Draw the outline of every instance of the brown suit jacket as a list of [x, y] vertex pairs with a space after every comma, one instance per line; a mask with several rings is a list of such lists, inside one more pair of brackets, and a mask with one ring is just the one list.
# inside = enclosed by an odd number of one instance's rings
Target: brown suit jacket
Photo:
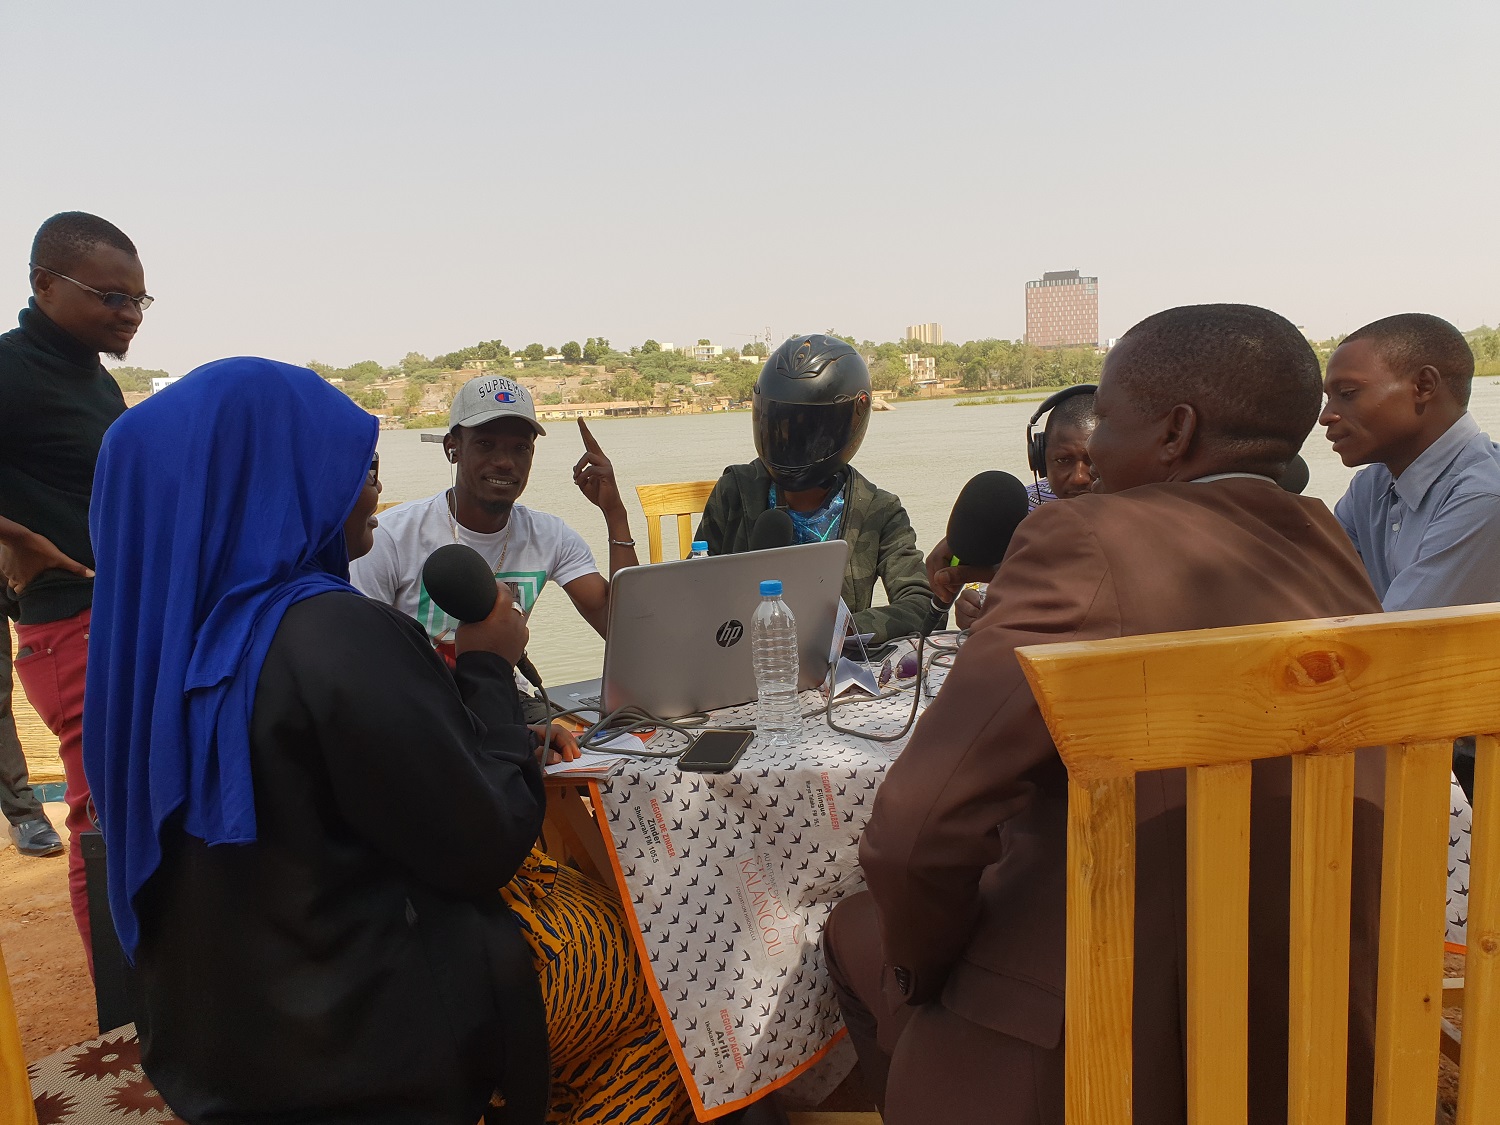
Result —
[[[941, 690], [882, 786], [861, 845], [861, 861], [880, 914], [888, 998], [915, 1004], [934, 999], [969, 1020], [1044, 1048], [1056, 1047], [1062, 1034], [1064, 977], [1066, 774], [1013, 653], [1017, 646], [1380, 611], [1380, 603], [1346, 534], [1322, 502], [1290, 494], [1262, 479], [1232, 478], [1209, 482], [1158, 484], [1046, 505], [1024, 520], [987, 595], [987, 607]], [[1185, 995], [1185, 779], [1181, 770], [1138, 778], [1136, 961], [1136, 1120], [1179, 1120], [1183, 1094]], [[1257, 764], [1253, 781], [1251, 1024], [1252, 1121], [1285, 1119], [1290, 767], [1285, 760]], [[1380, 756], [1362, 751], [1357, 786], [1352, 966], [1351, 1121], [1368, 1117], [1379, 877], [1382, 767]]]

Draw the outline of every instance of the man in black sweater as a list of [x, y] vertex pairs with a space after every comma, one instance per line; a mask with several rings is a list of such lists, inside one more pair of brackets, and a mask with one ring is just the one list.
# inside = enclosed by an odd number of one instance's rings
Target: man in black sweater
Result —
[[101, 352], [123, 360], [151, 298], [145, 292], [143, 269], [132, 242], [114, 224], [82, 212], [64, 212], [43, 222], [33, 242], [30, 271], [33, 298], [20, 314], [18, 328], [0, 336], [0, 573], [20, 600], [15, 673], [43, 721], [58, 737], [67, 784], [70, 884], [73, 911], [92, 967], [83, 865], [76, 838], [89, 827], [89, 790], [81, 761], [83, 696], [93, 575], [88, 520], [95, 465], [105, 430], [125, 409], [121, 390], [100, 362]]

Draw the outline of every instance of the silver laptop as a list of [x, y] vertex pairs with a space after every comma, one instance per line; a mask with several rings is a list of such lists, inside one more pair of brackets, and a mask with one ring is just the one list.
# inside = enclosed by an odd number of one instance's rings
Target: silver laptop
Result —
[[602, 708], [605, 713], [627, 705], [666, 719], [750, 702], [757, 695], [751, 657], [751, 621], [760, 603], [759, 582], [778, 578], [797, 625], [800, 662], [799, 690], [819, 686], [825, 679], [849, 547], [842, 540], [633, 567], [617, 572], [613, 578], [603, 671]]

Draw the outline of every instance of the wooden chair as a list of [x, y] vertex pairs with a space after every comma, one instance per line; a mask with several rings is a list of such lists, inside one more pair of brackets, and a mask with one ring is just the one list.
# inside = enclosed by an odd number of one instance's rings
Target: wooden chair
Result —
[[[1500, 612], [1500, 604], [1022, 648], [1016, 652], [1069, 773], [1066, 1032], [1066, 1114], [1069, 1125], [1124, 1125], [1132, 1120], [1132, 1013], [1137, 771], [1187, 768], [1188, 1107], [1194, 1125], [1243, 1125], [1246, 1119], [1249, 839], [1252, 760], [1292, 757], [1289, 1120], [1310, 1125], [1344, 1121], [1354, 760], [1357, 747], [1387, 746], [1376, 1039], [1375, 1121], [1381, 1125], [1428, 1125], [1435, 1116], [1441, 1015], [1451, 743], [1455, 736], [1500, 729]], [[1494, 732], [1478, 737], [1458, 1125], [1494, 1121], [1500, 1095], [1500, 750]]]
[[671, 516], [677, 517], [678, 558], [686, 558], [690, 556], [693, 530], [691, 519], [693, 515], [702, 513], [716, 480], [651, 485], [640, 485], [636, 488], [647, 522], [649, 557], [651, 564], [664, 560], [660, 519]]

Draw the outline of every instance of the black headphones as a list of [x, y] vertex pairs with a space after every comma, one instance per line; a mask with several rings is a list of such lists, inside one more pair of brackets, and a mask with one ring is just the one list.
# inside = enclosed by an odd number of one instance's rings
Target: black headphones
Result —
[[1068, 399], [1083, 394], [1092, 394], [1098, 389], [1096, 384], [1079, 384], [1064, 388], [1043, 400], [1028, 422], [1026, 442], [1028, 465], [1038, 477], [1046, 474], [1046, 445], [1045, 432], [1033, 434], [1033, 429], [1042, 416]]

